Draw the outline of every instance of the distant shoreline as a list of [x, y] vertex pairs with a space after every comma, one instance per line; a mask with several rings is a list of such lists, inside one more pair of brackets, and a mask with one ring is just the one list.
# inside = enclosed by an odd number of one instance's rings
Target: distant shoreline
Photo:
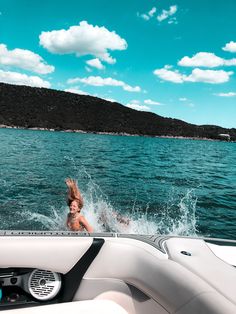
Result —
[[9, 128], [14, 128], [84, 133], [127, 136], [140, 136], [166, 138], [201, 140], [211, 140], [236, 142], [236, 128], [226, 128], [215, 125], [196, 125], [174, 118], [163, 117], [154, 113], [134, 110], [118, 103], [112, 103], [103, 99], [86, 95], [80, 95], [49, 89], [15, 85], [0, 83], [1, 97], [0, 105], [1, 109], [0, 122], [0, 127]]
[[192, 137], [177, 136], [165, 135], [149, 135], [131, 134], [124, 132], [117, 133], [115, 132], [102, 132], [94, 131], [74, 130], [71, 129], [59, 130], [51, 128], [31, 127], [31, 128], [15, 126], [11, 126], [2, 124], [0, 124], [0, 128], [3, 129], [14, 129], [31, 130], [40, 131], [59, 132], [70, 133], [91, 134], [105, 135], [124, 136], [128, 136], [149, 137], [159, 138], [178, 139], [199, 140], [209, 141], [230, 142], [236, 142], [236, 141], [229, 141], [221, 139], [212, 139], [208, 138]]

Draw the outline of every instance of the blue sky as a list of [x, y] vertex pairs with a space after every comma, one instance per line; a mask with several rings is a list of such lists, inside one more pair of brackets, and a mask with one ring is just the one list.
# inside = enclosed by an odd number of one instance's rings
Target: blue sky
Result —
[[84, 1], [72, 0], [63, 1], [59, 0], [0, 0], [0, 81], [9, 83], [49, 88], [87, 94], [118, 102], [137, 110], [151, 111], [162, 116], [176, 118], [195, 124], [214, 124], [229, 128], [236, 127], [236, 0], [193, 0], [155, 0], [88, 0]]

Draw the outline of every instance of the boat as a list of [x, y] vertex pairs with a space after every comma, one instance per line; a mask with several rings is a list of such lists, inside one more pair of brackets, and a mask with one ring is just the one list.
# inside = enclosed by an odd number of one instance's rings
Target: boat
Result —
[[0, 309], [3, 313], [14, 314], [77, 313], [88, 314], [92, 313], [101, 314], [113, 313], [118, 314], [166, 314], [170, 313], [181, 314], [207, 313], [212, 314], [236, 314], [236, 241], [207, 238], [197, 238], [173, 236], [139, 235], [108, 233], [89, 234], [83, 233], [64, 231], [0, 231]]

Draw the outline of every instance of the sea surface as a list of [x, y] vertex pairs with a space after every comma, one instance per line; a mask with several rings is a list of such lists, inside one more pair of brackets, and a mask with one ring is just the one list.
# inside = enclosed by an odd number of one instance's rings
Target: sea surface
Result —
[[[71, 177], [77, 180], [83, 196], [85, 205], [83, 209], [84, 215], [97, 232], [109, 231], [126, 233], [147, 234], [162, 234], [215, 237], [236, 240], [236, 143], [185, 139], [177, 139], [72, 133], [11, 129], [0, 129], [0, 230], [66, 230], [65, 224], [67, 212], [65, 178]], [[128, 225], [118, 223], [114, 216], [118, 213], [130, 220]]]

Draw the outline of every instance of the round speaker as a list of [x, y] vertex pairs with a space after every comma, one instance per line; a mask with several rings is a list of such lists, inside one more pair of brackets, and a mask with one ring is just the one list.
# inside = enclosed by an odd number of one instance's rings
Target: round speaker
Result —
[[61, 287], [61, 279], [60, 274], [51, 271], [36, 269], [30, 274], [28, 282], [28, 287], [29, 291], [33, 297], [39, 300], [49, 300], [55, 297], [59, 291]]

